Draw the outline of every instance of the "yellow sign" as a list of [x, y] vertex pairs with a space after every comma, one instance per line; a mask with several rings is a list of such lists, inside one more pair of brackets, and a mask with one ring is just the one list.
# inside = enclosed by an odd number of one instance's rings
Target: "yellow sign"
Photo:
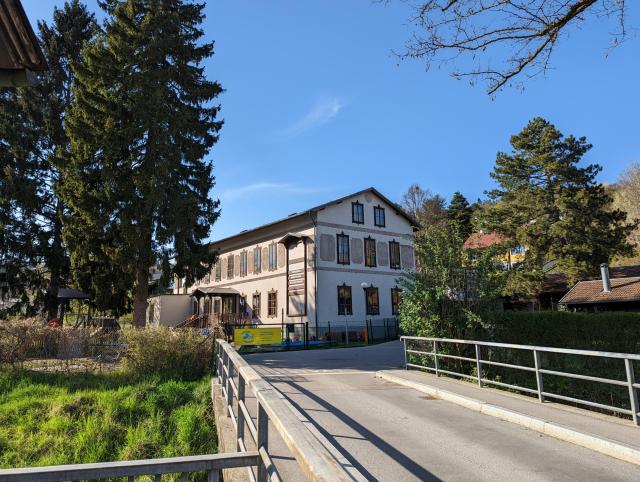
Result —
[[238, 328], [234, 329], [234, 342], [236, 346], [247, 345], [253, 345], [276, 344], [281, 343], [282, 339], [282, 331], [280, 327], [275, 328]]

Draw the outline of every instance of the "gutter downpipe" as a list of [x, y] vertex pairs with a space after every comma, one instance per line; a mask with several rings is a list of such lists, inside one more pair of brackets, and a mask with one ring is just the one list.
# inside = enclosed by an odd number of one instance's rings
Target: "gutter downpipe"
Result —
[[317, 223], [317, 217], [313, 211], [309, 211], [309, 215], [314, 227], [314, 256], [313, 260], [314, 274], [314, 308], [315, 328], [316, 336], [318, 336], [318, 297], [317, 299], [318, 291], [318, 278], [317, 261], [318, 257], [317, 246], [318, 242]]

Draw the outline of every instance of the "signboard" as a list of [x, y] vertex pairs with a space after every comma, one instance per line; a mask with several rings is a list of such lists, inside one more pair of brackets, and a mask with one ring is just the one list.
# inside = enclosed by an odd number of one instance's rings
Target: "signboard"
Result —
[[234, 329], [234, 342], [236, 346], [249, 345], [280, 344], [282, 340], [282, 329], [279, 327], [275, 327], [271, 328], [238, 328]]

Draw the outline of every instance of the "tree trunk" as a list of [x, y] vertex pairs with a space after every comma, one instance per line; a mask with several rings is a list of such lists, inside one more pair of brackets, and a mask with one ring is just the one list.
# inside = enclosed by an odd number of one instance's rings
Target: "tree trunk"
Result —
[[133, 324], [137, 327], [144, 327], [146, 322], [146, 318], [148, 291], [149, 267], [138, 266], [136, 276], [136, 282], [134, 300], [134, 309]]

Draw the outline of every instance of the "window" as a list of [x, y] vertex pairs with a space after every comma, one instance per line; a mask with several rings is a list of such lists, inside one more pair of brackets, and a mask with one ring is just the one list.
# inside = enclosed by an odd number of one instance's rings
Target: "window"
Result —
[[365, 289], [366, 304], [366, 315], [379, 315], [379, 305], [378, 288], [374, 287], [370, 287]]
[[177, 288], [179, 291], [182, 287], [182, 278], [177, 278]]
[[233, 255], [229, 255], [227, 262], [227, 278], [231, 280], [234, 276], [234, 259]]
[[257, 274], [261, 272], [261, 248], [259, 247], [255, 247], [254, 249], [254, 253], [253, 257], [254, 261], [254, 273]]
[[365, 266], [370, 267], [376, 267], [376, 244], [375, 239], [369, 237], [364, 239], [365, 262]]
[[381, 206], [378, 206], [374, 207], [374, 222], [375, 226], [381, 227], [385, 227], [385, 210]]
[[247, 251], [242, 251], [240, 254], [240, 276], [243, 277], [247, 275]]
[[273, 318], [273, 317], [277, 317], [277, 291], [270, 291], [268, 294], [268, 317]]
[[240, 254], [240, 276], [247, 276], [247, 252], [243, 250]]
[[337, 264], [350, 264], [349, 241], [349, 236], [342, 233], [337, 235]]
[[397, 315], [398, 313], [398, 309], [400, 302], [400, 289], [398, 288], [392, 288], [391, 291], [392, 315]]
[[352, 205], [352, 222], [358, 224], [364, 224], [364, 207], [361, 203], [357, 202], [353, 202]]
[[347, 286], [346, 284], [341, 285], [343, 286], [338, 286], [338, 315], [352, 315], [352, 291], [351, 286]]
[[389, 247], [390, 269], [401, 269], [400, 254], [400, 246], [398, 242], [394, 241], [389, 241]]
[[216, 262], [215, 269], [215, 281], [217, 282], [221, 281], [222, 265], [221, 260], [219, 260]]
[[259, 292], [257, 292], [253, 294], [252, 301], [252, 313], [254, 318], [259, 318], [260, 316], [260, 312], [261, 296]]
[[219, 298], [214, 298], [213, 307], [213, 312], [216, 314], [220, 314], [221, 310], [221, 299]]
[[277, 243], [273, 243], [269, 245], [269, 270], [274, 272], [277, 268]]

